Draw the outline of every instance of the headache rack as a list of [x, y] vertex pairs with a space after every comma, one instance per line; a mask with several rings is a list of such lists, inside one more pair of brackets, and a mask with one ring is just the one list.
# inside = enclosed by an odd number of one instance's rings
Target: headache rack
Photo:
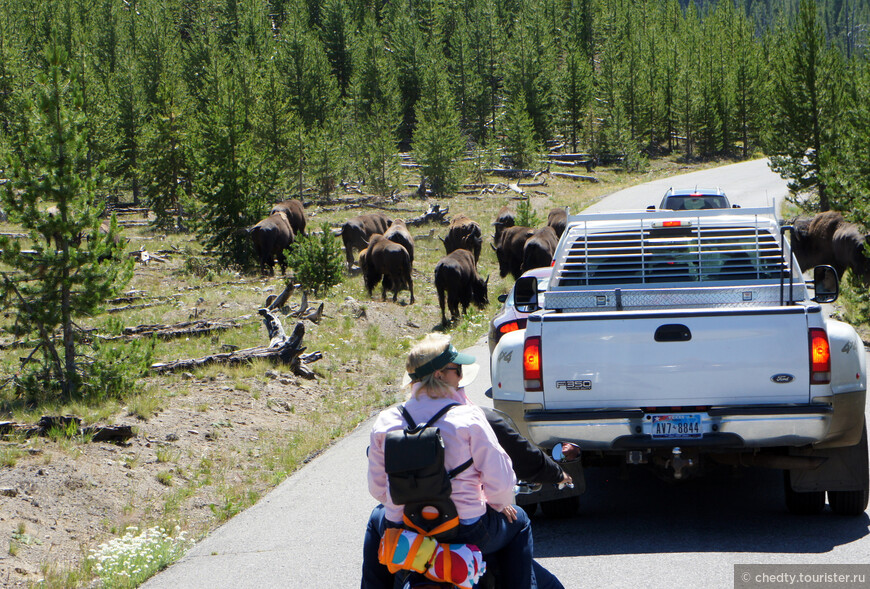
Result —
[[579, 309], [608, 307], [659, 308], [681, 304], [697, 306], [736, 306], [782, 304], [784, 283], [789, 301], [794, 300], [793, 282], [801, 280], [799, 272], [792, 272], [790, 251], [783, 251], [778, 224], [768, 209], [763, 213], [735, 215], [731, 210], [684, 213], [669, 211], [645, 213], [616, 213], [578, 216], [572, 218], [556, 260], [556, 270], [547, 292], [546, 307], [553, 309]]

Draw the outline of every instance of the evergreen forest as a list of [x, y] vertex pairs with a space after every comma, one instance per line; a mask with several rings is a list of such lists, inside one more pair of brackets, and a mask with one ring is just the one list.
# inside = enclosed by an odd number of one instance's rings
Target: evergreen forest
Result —
[[206, 246], [236, 259], [248, 245], [240, 230], [258, 221], [271, 203], [309, 190], [326, 197], [343, 181], [364, 182], [369, 192], [389, 194], [400, 185], [400, 154], [408, 151], [420, 167], [421, 182], [435, 194], [449, 195], [461, 180], [492, 166], [535, 167], [548, 147], [589, 154], [593, 160], [619, 159], [628, 169], [642, 169], [650, 157], [673, 152], [689, 159], [772, 157], [776, 170], [791, 181], [807, 210], [841, 209], [858, 222], [870, 216], [865, 204], [870, 196], [870, 0], [409, 0], [405, 2], [341, 0], [0, 0], [0, 145], [6, 153], [21, 154], [36, 133], [28, 106], [36, 99], [35, 80], [49, 69], [49, 55], [65, 54], [63, 83], [73, 87], [74, 107], [82, 123], [86, 171], [97, 179], [98, 195], [123, 195], [152, 208], [161, 226], [192, 225]]

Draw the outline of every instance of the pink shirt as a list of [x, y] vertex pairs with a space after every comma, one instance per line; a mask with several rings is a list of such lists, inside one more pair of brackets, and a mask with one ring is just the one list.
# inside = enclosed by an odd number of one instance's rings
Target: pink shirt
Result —
[[[440, 429], [445, 447], [445, 467], [450, 470], [473, 458], [473, 465], [452, 479], [452, 498], [461, 519], [470, 520], [483, 516], [487, 503], [498, 511], [513, 503], [516, 480], [510, 459], [499, 444], [482, 410], [474, 405], [462, 404], [453, 408], [434, 425]], [[402, 522], [402, 507], [394, 505], [389, 497], [387, 476], [384, 469], [384, 443], [386, 432], [403, 428], [407, 425], [396, 406], [381, 412], [375, 422], [370, 436], [368, 481], [370, 494], [385, 506], [387, 520], [398, 523]], [[414, 394], [404, 405], [416, 423], [423, 423], [445, 405], [456, 402], [467, 403], [464, 390], [454, 391], [453, 398], [433, 399], [423, 394], [418, 400]]]

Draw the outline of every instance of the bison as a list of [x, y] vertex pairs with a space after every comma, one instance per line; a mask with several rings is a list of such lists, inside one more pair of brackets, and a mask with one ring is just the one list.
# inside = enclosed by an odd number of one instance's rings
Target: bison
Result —
[[480, 225], [466, 216], [459, 214], [453, 218], [448, 229], [447, 235], [443, 240], [446, 252], [448, 254], [458, 249], [464, 249], [473, 252], [475, 263], [479, 258], [483, 240]]
[[553, 228], [557, 239], [560, 239], [567, 225], [567, 211], [563, 208], [552, 208], [548, 215], [547, 225]]
[[368, 242], [370, 237], [375, 234], [384, 234], [392, 223], [392, 220], [382, 213], [371, 213], [352, 218], [343, 224], [341, 231], [342, 240], [344, 245], [348, 269], [349, 272], [353, 265], [353, 249], [361, 250], [368, 247]]
[[274, 263], [276, 256], [283, 276], [286, 272], [286, 262], [284, 253], [294, 241], [295, 236], [285, 213], [281, 212], [270, 215], [256, 224], [249, 231], [260, 266], [263, 274], [274, 274]]
[[364, 260], [365, 270], [364, 275], [364, 281], [370, 297], [375, 286], [382, 281], [382, 299], [386, 301], [386, 291], [389, 287], [393, 292], [393, 303], [397, 300], [398, 291], [407, 288], [410, 292], [410, 304], [414, 303], [413, 283], [411, 273], [411, 264], [410, 255], [404, 247], [387, 239], [381, 234], [375, 234], [370, 237]]
[[456, 320], [459, 314], [458, 307], [462, 305], [464, 315], [472, 302], [480, 308], [484, 308], [488, 303], [488, 296], [487, 292], [488, 278], [484, 280], [478, 274], [475, 260], [472, 253], [465, 249], [456, 249], [441, 259], [434, 268], [434, 281], [438, 296], [442, 318], [442, 326], [447, 324], [445, 312], [445, 299], [451, 314], [451, 320]]
[[405, 222], [401, 220], [394, 220], [390, 226], [384, 234], [385, 237], [390, 240], [403, 246], [409, 253], [412, 265], [414, 260], [414, 240], [407, 228]]
[[493, 237], [493, 242], [497, 243], [504, 229], [515, 225], [515, 220], [514, 213], [510, 210], [508, 206], [503, 206], [498, 212], [493, 225], [495, 229]]
[[284, 212], [293, 231], [294, 235], [305, 235], [306, 222], [306, 216], [304, 211], [304, 207], [301, 201], [294, 199], [290, 199], [278, 203], [274, 205], [269, 214], [272, 215], [280, 212]]
[[865, 253], [865, 244], [870, 242], [870, 235], [863, 234], [856, 225], [845, 221], [840, 212], [828, 211], [817, 215], [809, 221], [798, 221], [794, 223], [795, 229], [792, 235], [791, 243], [793, 252], [802, 271], [806, 271], [815, 266], [824, 264], [833, 266], [840, 277], [848, 269], [862, 278], [870, 276], [870, 261]]
[[523, 256], [524, 247], [527, 239], [532, 236], [535, 231], [528, 227], [518, 226], [515, 226], [504, 229], [497, 244], [492, 246], [496, 253], [499, 263], [500, 276], [503, 277], [510, 273], [517, 279], [521, 276], [522, 272]]
[[558, 241], [556, 233], [552, 227], [548, 225], [535, 231], [526, 241], [523, 248], [523, 260], [521, 270], [524, 272], [534, 268], [549, 266], [551, 265]]

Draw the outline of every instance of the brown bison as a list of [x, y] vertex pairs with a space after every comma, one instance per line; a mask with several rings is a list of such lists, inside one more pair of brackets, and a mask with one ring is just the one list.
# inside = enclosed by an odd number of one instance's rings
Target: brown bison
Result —
[[535, 232], [530, 227], [514, 226], [504, 229], [497, 244], [492, 246], [493, 249], [496, 253], [499, 263], [500, 276], [503, 277], [510, 273], [517, 279], [521, 276], [522, 272], [523, 256], [524, 248], [526, 241]]
[[413, 265], [414, 257], [414, 240], [407, 228], [405, 222], [397, 219], [393, 221], [390, 226], [384, 234], [386, 238], [405, 247], [410, 256], [411, 262]]
[[479, 259], [481, 249], [483, 240], [480, 225], [463, 214], [459, 214], [453, 218], [448, 229], [447, 235], [443, 240], [446, 252], [448, 254], [458, 249], [465, 249], [473, 253], [475, 262]]
[[306, 224], [307, 222], [304, 207], [301, 201], [294, 199], [290, 199], [278, 203], [274, 205], [269, 214], [272, 215], [280, 212], [284, 212], [293, 231], [294, 235], [305, 235]]
[[567, 211], [563, 208], [552, 208], [548, 215], [547, 225], [553, 228], [557, 239], [560, 239], [567, 225]]
[[262, 274], [274, 274], [274, 263], [276, 256], [283, 276], [286, 272], [286, 261], [283, 253], [289, 249], [294, 241], [295, 236], [285, 213], [281, 212], [270, 215], [256, 224], [249, 231], [257, 257], [260, 262]]
[[445, 299], [451, 314], [451, 320], [457, 320], [459, 313], [458, 308], [461, 303], [464, 315], [472, 302], [480, 308], [484, 308], [488, 303], [488, 296], [487, 292], [488, 278], [484, 280], [478, 274], [475, 261], [472, 253], [465, 249], [456, 249], [440, 260], [437, 264], [434, 271], [434, 281], [438, 296], [442, 318], [442, 326], [447, 324], [445, 312]]
[[847, 268], [862, 278], [870, 276], [870, 261], [865, 253], [865, 244], [870, 242], [870, 235], [863, 234], [856, 225], [845, 221], [840, 212], [828, 211], [819, 214], [808, 221], [802, 220], [794, 223], [795, 229], [792, 235], [791, 244], [801, 270], [805, 271], [818, 265], [831, 265], [841, 277]]
[[386, 301], [386, 293], [387, 289], [393, 290], [393, 302], [397, 301], [398, 290], [406, 289], [410, 290], [410, 304], [414, 304], [413, 283], [411, 273], [411, 265], [410, 256], [404, 247], [387, 239], [382, 234], [375, 234], [370, 237], [364, 260], [365, 270], [364, 275], [364, 281], [370, 297], [374, 288], [378, 283], [382, 281], [382, 299]]
[[382, 213], [371, 213], [352, 218], [342, 225], [341, 232], [342, 239], [344, 246], [349, 272], [353, 265], [353, 249], [360, 250], [368, 247], [368, 242], [370, 237], [375, 234], [384, 234], [392, 223], [392, 220]]
[[495, 229], [493, 237], [493, 242], [497, 243], [503, 230], [508, 227], [511, 227], [515, 225], [515, 218], [513, 213], [508, 206], [503, 206], [498, 212], [493, 225]]
[[523, 260], [521, 270], [524, 272], [534, 268], [550, 266], [558, 243], [558, 239], [553, 228], [548, 225], [535, 231], [526, 241], [523, 248]]

